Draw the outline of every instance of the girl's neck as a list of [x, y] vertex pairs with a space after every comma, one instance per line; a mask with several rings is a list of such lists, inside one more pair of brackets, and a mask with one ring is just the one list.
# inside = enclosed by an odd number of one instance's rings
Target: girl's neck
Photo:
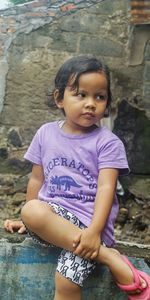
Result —
[[79, 126], [75, 126], [73, 127], [72, 125], [72, 127], [68, 125], [66, 121], [61, 121], [63, 122], [59, 123], [59, 127], [66, 133], [74, 135], [78, 135], [90, 133], [91, 132], [97, 128], [99, 127], [95, 124], [94, 124], [90, 127], [80, 128]]

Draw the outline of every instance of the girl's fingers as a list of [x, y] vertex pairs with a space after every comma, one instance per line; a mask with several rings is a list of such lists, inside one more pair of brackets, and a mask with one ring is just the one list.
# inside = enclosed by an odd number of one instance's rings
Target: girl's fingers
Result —
[[19, 233], [22, 233], [26, 231], [24, 224], [23, 225], [22, 221], [12, 220], [6, 219], [8, 220], [5, 220], [4, 225], [4, 227], [8, 232], [13, 233], [14, 231], [14, 230], [16, 231], [17, 229]]
[[89, 259], [93, 260], [97, 257], [98, 253], [97, 251], [92, 252], [94, 251], [83, 251], [80, 253], [80, 257], [83, 257], [85, 259]]
[[74, 254], [75, 254], [85, 259], [89, 259], [93, 260], [96, 259], [97, 255], [98, 255], [98, 251], [96, 249], [95, 251], [91, 250], [87, 250], [82, 248], [82, 247], [79, 246], [75, 249]]
[[92, 251], [87, 249], [84, 249], [82, 245], [81, 247], [80, 243], [79, 246], [77, 246], [74, 252], [74, 254], [78, 255], [79, 256], [87, 259], [92, 255]]
[[87, 252], [82, 254], [84, 255], [82, 257], [85, 259], [91, 259], [91, 251]]
[[11, 220], [6, 220], [4, 223], [4, 228], [9, 232], [13, 233], [12, 223]]
[[9, 220], [5, 220], [4, 223], [4, 228], [6, 229], [8, 226]]
[[18, 231], [18, 233], [22, 234], [22, 233], [26, 232], [26, 227], [23, 225]]
[[84, 251], [81, 251], [79, 256], [85, 258], [89, 252], [85, 251], [87, 250], [82, 250]]
[[90, 257], [90, 259], [94, 260], [98, 255], [98, 251], [96, 251], [92, 253]]
[[81, 235], [81, 233], [80, 233], [74, 237], [73, 242], [73, 247], [76, 248], [80, 241]]
[[80, 244], [76, 246], [74, 253], [75, 254], [81, 257], [81, 253], [85, 250], [83, 248]]

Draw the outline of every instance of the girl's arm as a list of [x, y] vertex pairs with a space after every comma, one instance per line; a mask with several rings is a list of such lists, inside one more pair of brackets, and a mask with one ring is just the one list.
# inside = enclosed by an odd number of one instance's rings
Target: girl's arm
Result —
[[75, 249], [74, 253], [85, 258], [92, 259], [96, 258], [98, 254], [101, 241], [100, 242], [100, 237], [102, 232], [104, 228], [108, 217], [113, 204], [114, 197], [118, 175], [118, 173], [119, 173], [117, 169], [102, 169], [99, 173], [98, 182], [98, 186], [95, 201], [93, 216], [91, 223], [89, 227], [82, 231], [82, 234], [80, 238], [80, 241], [75, 239], [74, 242]]
[[94, 212], [92, 220], [90, 227], [92, 227], [95, 233], [96, 232], [101, 233], [105, 225], [111, 209], [113, 204], [114, 196], [116, 190], [116, 186], [119, 172], [118, 169], [102, 169], [99, 173], [98, 182], [98, 186], [97, 191], [94, 208]]
[[[27, 188], [26, 201], [39, 198], [38, 197], [38, 193], [43, 183], [44, 179], [44, 175], [42, 166], [34, 164], [32, 168], [32, 172], [29, 180]], [[8, 232], [13, 233], [14, 231], [18, 231], [18, 233], [23, 233], [27, 230], [26, 229], [23, 223], [19, 220], [12, 220], [8, 219], [4, 221], [4, 227]]]
[[38, 199], [38, 193], [40, 189], [42, 186], [44, 180], [44, 176], [43, 167], [40, 165], [38, 165], [34, 164], [32, 168], [32, 172], [29, 180], [27, 188], [26, 201], [28, 201], [34, 199]]

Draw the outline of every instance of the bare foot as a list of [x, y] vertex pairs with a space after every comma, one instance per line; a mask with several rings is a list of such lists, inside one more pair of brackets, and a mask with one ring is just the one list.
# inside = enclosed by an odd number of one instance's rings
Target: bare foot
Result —
[[[146, 288], [147, 286], [146, 282], [140, 277], [141, 285], [142, 288]], [[137, 289], [138, 290], [136, 290], [132, 292], [128, 292], [129, 295], [132, 294], [130, 295], [139, 294], [143, 291], [141, 291]]]

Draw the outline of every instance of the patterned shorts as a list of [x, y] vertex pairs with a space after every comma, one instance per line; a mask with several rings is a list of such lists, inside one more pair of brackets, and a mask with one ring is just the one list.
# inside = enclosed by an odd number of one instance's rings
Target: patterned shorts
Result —
[[[63, 249], [62, 250], [58, 258], [58, 262], [56, 270], [64, 277], [71, 281], [80, 286], [83, 286], [84, 281], [95, 268], [96, 266], [96, 262], [82, 258], [67, 250]], [[71, 222], [75, 225], [82, 229], [84, 229], [86, 226], [80, 222], [80, 220], [74, 215], [70, 212], [60, 206], [57, 205], [53, 203], [47, 203], [54, 209], [55, 213]], [[43, 240], [34, 233], [27, 229], [28, 232], [31, 237], [37, 242], [45, 246], [50, 247], [55, 247], [55, 246]]]

